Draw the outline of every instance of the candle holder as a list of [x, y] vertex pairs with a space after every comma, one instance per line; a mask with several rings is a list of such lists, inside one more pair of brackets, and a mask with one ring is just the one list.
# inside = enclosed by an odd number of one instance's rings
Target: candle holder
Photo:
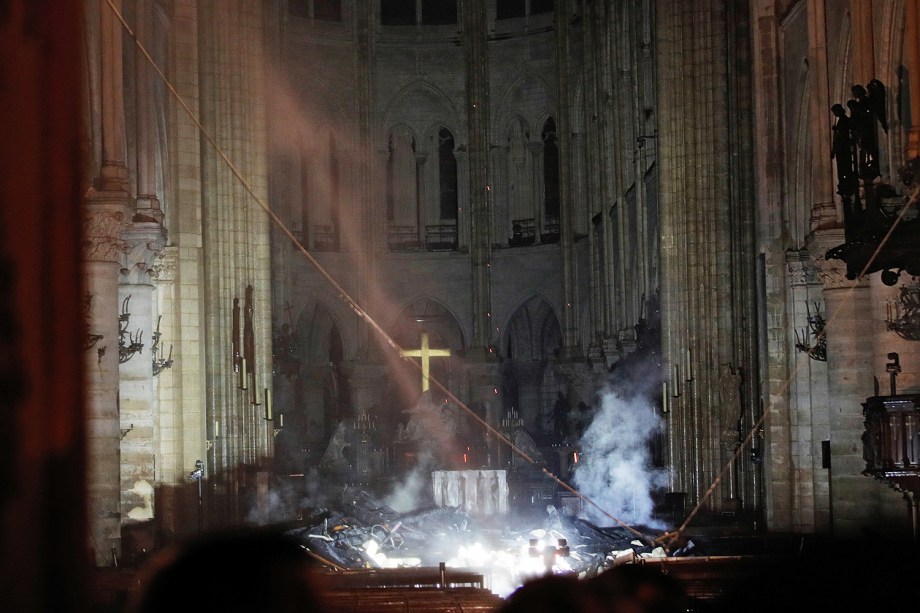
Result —
[[[795, 334], [796, 341], [795, 346], [798, 351], [806, 353], [808, 357], [817, 361], [827, 361], [827, 346], [825, 332], [825, 327], [826, 323], [819, 311], [818, 303], [814, 303], [814, 314], [806, 302], [808, 331], [804, 329], [800, 332], [796, 329]], [[809, 341], [809, 334], [815, 339], [813, 345]]]
[[160, 323], [162, 315], [158, 317], [156, 329], [152, 336], [151, 355], [152, 353], [152, 372], [154, 377], [158, 376], [165, 369], [171, 368], [173, 364], [172, 355], [172, 345], [170, 345], [168, 356], [164, 359], [162, 356], [162, 347], [160, 347], [160, 340], [161, 336], [160, 327]]
[[893, 303], [889, 302], [887, 308], [886, 327], [888, 331], [893, 331], [905, 340], [914, 341], [920, 340], [920, 286], [915, 285], [901, 287], [898, 300]]
[[119, 326], [119, 363], [124, 363], [130, 360], [136, 353], [140, 353], [143, 347], [142, 339], [143, 331], [138, 329], [133, 333], [129, 333], [128, 328], [131, 314], [128, 310], [129, 302], [132, 295], [128, 295], [122, 302], [122, 311], [118, 318]]

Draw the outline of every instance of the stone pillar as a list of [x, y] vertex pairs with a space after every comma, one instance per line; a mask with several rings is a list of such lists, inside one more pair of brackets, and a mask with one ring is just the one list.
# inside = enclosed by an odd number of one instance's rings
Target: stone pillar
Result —
[[[864, 527], [878, 521], [885, 511], [886, 499], [899, 496], [884, 485], [862, 474], [866, 464], [863, 455], [862, 436], [865, 429], [862, 405], [873, 390], [873, 379], [865, 370], [865, 365], [872, 363], [872, 345], [858, 331], [866, 329], [868, 317], [872, 314], [869, 285], [866, 279], [854, 281], [846, 279], [846, 265], [841, 261], [816, 258], [823, 281], [825, 302], [828, 311], [826, 331], [828, 341], [829, 419], [831, 467], [830, 471], [831, 507], [834, 535], [844, 537], [855, 537], [861, 534]], [[836, 243], [842, 242], [842, 232], [840, 232]]]
[[[142, 216], [144, 220], [162, 222], [163, 217], [155, 190], [156, 162], [156, 126], [154, 89], [151, 82], [155, 74], [150, 66], [146, 56], [133, 48], [135, 60], [136, 122], [136, 215]], [[149, 24], [152, 8], [147, 0], [139, 0], [135, 13], [137, 21], [135, 27], [141, 43], [152, 49], [153, 37], [153, 29]]]
[[[809, 97], [810, 103], [809, 114], [820, 121], [810, 121], [810, 138], [815, 151], [831, 151], [832, 117], [830, 110], [831, 104], [829, 99], [828, 64], [825, 6], [825, 0], [809, 0], [808, 6], [809, 44]], [[837, 206], [834, 201], [834, 188], [832, 164], [829, 155], [815, 155], [811, 157], [812, 171], [812, 192], [816, 198], [811, 207], [811, 231], [824, 227], [831, 227], [837, 224]]]
[[[904, 47], [909, 74], [915, 75], [920, 74], [920, 0], [906, 0], [905, 4], [906, 20], [907, 27], [905, 33]], [[907, 150], [905, 156], [908, 161], [920, 157], [920, 79], [912, 78], [908, 79], [911, 125], [907, 126], [908, 130]]]
[[466, 112], [469, 128], [469, 171], [471, 226], [472, 329], [470, 349], [483, 355], [493, 350], [492, 345], [491, 255], [492, 237], [491, 229], [493, 197], [489, 177], [489, 138], [490, 112], [489, 63], [487, 39], [488, 30], [486, 4], [485, 0], [470, 0], [461, 4], [462, 16], [463, 43], [466, 48]]
[[[569, 28], [559, 27], [555, 29], [558, 105], [556, 121], [560, 164], [559, 172], [560, 202], [560, 241], [563, 270], [563, 295], [564, 309], [561, 320], [563, 341], [562, 359], [569, 358], [578, 352], [578, 307], [576, 286], [574, 237], [578, 212], [574, 178], [578, 159], [576, 153], [579, 149], [579, 138], [572, 133], [570, 83], [577, 75], [569, 74]], [[569, 16], [569, 0], [555, 0], [555, 24], [567, 23]]]
[[111, 7], [121, 12], [122, 0], [112, 0], [111, 5], [104, 1], [99, 3], [100, 11], [100, 50], [101, 62], [100, 84], [101, 88], [102, 158], [97, 187], [103, 191], [127, 191], [128, 174], [125, 159], [125, 126], [123, 92], [122, 26]]
[[[158, 222], [135, 223], [121, 235], [128, 246], [126, 262], [120, 270], [118, 293], [120, 326], [119, 385], [119, 414], [121, 437], [121, 501], [123, 512], [123, 525], [148, 521], [154, 518], [153, 491], [158, 476], [155, 471], [159, 440], [157, 407], [154, 399], [152, 365], [151, 340], [155, 325], [155, 296], [152, 276], [154, 260], [165, 244], [165, 234]], [[139, 344], [139, 350], [134, 352], [133, 342]]]
[[[872, 0], [850, 0], [850, 20], [852, 47], [850, 57], [854, 63], [851, 76], [853, 83], [865, 84], [875, 77], [875, 55], [873, 30], [874, 26]], [[815, 16], [820, 19], [824, 17], [822, 10], [820, 15]], [[811, 5], [817, 5], [822, 3], [813, 2]], [[820, 24], [825, 23], [823, 19]]]
[[454, 153], [457, 164], [457, 174], [458, 178], [457, 189], [458, 204], [457, 219], [457, 249], [462, 251], [468, 249], [470, 244], [470, 225], [471, 221], [469, 201], [469, 183], [459, 179], [468, 176], [469, 170], [468, 158], [464, 150], [455, 149]]
[[124, 226], [127, 194], [123, 192], [96, 193], [87, 202], [84, 229], [86, 289], [89, 306], [87, 316], [90, 334], [102, 336], [87, 354], [87, 467], [88, 515], [90, 544], [97, 566], [113, 565], [112, 552], [121, 555], [120, 525], [121, 517], [120, 494], [120, 431], [118, 397], [119, 390], [118, 299], [117, 278], [121, 257], [126, 247], [120, 236]]

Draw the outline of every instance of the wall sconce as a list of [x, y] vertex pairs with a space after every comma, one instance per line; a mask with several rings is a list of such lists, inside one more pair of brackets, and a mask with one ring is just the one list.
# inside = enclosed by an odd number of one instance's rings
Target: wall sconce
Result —
[[912, 286], [901, 286], [898, 301], [886, 301], [886, 327], [888, 331], [893, 331], [905, 340], [914, 341], [920, 340], [920, 286], [914, 285]]
[[159, 344], [161, 336], [160, 329], [160, 323], [162, 315], [158, 317], [156, 329], [152, 336], [151, 355], [152, 353], [152, 373], [154, 377], [158, 376], [162, 370], [170, 368], [173, 364], [172, 356], [172, 345], [170, 345], [169, 353], [166, 359], [162, 359], [162, 349]]
[[104, 338], [104, 335], [91, 333], [89, 323], [89, 313], [93, 296], [87, 292], [84, 296], [83, 314], [86, 327], [87, 341], [85, 349], [89, 349], [96, 345], [100, 340]]
[[[818, 305], [816, 301], [814, 314], [806, 302], [807, 316], [807, 321], [809, 328], [809, 332], [803, 329], [800, 333], [797, 329], [795, 332], [796, 341], [795, 345], [796, 349], [807, 354], [809, 358], [819, 361], [827, 361], [825, 329], [826, 322], [820, 314]], [[814, 337], [814, 345], [808, 343], [809, 334]]]
[[127, 434], [134, 429], [134, 425], [133, 423], [126, 429], [124, 428], [120, 429], [121, 435], [121, 439], [124, 439]]
[[127, 295], [122, 304], [122, 311], [118, 318], [119, 324], [119, 363], [124, 363], [131, 359], [135, 354], [140, 352], [143, 348], [142, 337], [143, 331], [137, 330], [134, 334], [127, 332], [131, 314], [127, 311], [131, 295]]

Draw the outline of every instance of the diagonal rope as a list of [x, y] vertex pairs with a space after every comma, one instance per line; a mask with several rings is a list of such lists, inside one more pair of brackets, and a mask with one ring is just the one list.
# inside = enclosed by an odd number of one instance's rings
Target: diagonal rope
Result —
[[[355, 314], [363, 320], [399, 355], [403, 350], [312, 255], [270, 207], [257, 193], [216, 141], [155, 62], [111, 0], [105, 0], [135, 44], [167, 88], [212, 147], [249, 194], [297, 249], [335, 290], [339, 298], [344, 301]], [[444, 386], [435, 377], [428, 375], [429, 382], [433, 384], [471, 418], [527, 462], [536, 466], [538, 462], [478, 415]], [[595, 502], [572, 487], [546, 468], [540, 467], [543, 473], [557, 484], [588, 504], [613, 521], [647, 543], [651, 542], [650, 538], [605, 510]], [[422, 365], [414, 360], [399, 356], [421, 372]]]

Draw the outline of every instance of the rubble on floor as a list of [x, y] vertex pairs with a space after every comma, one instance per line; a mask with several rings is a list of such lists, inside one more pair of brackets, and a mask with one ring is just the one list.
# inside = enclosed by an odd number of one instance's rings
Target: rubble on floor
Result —
[[618, 564], [687, 553], [694, 545], [670, 553], [655, 541], [655, 535], [630, 527], [601, 527], [561, 512], [552, 505], [546, 507], [545, 513], [522, 519], [509, 514], [476, 519], [458, 507], [435, 507], [403, 513], [398, 513], [365, 491], [358, 490], [346, 497], [341, 509], [318, 509], [299, 527], [288, 530], [326, 567], [336, 569], [438, 568], [441, 563], [452, 569], [470, 569], [482, 574], [487, 588], [503, 597], [529, 579], [549, 573], [567, 573], [586, 579]]

